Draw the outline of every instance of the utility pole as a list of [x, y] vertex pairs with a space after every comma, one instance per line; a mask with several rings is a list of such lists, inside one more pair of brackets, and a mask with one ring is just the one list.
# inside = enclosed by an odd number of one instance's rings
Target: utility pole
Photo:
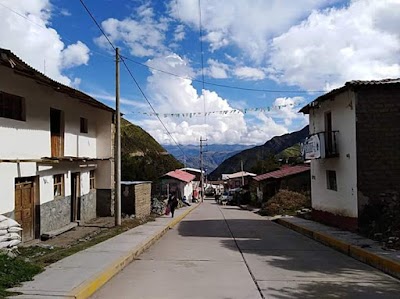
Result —
[[120, 83], [119, 64], [120, 57], [119, 54], [119, 48], [116, 48], [116, 126], [115, 139], [116, 143], [115, 150], [115, 158], [114, 162], [115, 172], [115, 191], [114, 206], [115, 226], [121, 226], [121, 125], [120, 102], [120, 91], [119, 87]]
[[205, 190], [204, 181], [204, 174], [203, 157], [203, 142], [208, 140], [206, 139], [202, 139], [202, 137], [200, 137], [200, 161], [201, 179], [201, 193], [202, 191], [201, 201], [205, 200], [204, 199]]
[[243, 160], [241, 160], [241, 165], [242, 179], [242, 186], [244, 186], [244, 177], [243, 164]]

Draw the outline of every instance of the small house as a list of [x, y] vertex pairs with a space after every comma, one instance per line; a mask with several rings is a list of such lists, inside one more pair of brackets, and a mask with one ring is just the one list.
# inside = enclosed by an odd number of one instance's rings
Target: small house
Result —
[[317, 220], [352, 230], [356, 230], [363, 226], [363, 221], [372, 222], [376, 212], [365, 218], [366, 208], [372, 206], [378, 201], [385, 197], [393, 197], [389, 194], [397, 194], [393, 200], [399, 200], [400, 188], [399, 178], [400, 174], [400, 79], [388, 79], [377, 81], [350, 81], [343, 86], [319, 97], [304, 107], [300, 111], [309, 115], [309, 122], [310, 134], [304, 144], [303, 149], [305, 158], [311, 160], [311, 193], [313, 216]]

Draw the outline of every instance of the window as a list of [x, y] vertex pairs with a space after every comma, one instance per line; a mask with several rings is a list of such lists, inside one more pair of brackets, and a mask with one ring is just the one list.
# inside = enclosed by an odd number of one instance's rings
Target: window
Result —
[[26, 120], [25, 115], [25, 99], [19, 96], [10, 94], [4, 92], [0, 92], [0, 117], [12, 119], [17, 120], [24, 121]]
[[337, 191], [337, 187], [336, 172], [331, 170], [327, 170], [326, 172], [327, 180], [327, 187], [330, 191], [331, 190]]
[[95, 189], [95, 172], [96, 171], [92, 170], [90, 172], [90, 189], [92, 189], [90, 190]]
[[62, 174], [58, 174], [60, 175], [55, 175], [53, 176], [54, 184], [54, 198], [55, 198], [59, 197], [64, 196], [64, 175]]
[[88, 120], [86, 118], [82, 118], [81, 116], [80, 121], [80, 132], [83, 133], [88, 133]]

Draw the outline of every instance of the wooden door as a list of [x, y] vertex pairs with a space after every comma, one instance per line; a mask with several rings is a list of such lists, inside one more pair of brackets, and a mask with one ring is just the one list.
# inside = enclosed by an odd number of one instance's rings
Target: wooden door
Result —
[[50, 121], [51, 143], [51, 156], [54, 157], [60, 157], [64, 156], [64, 125], [63, 114], [61, 110], [59, 110], [51, 108], [50, 111]]
[[34, 206], [35, 202], [34, 198], [35, 194], [34, 189], [34, 185], [33, 181], [24, 181], [20, 180], [15, 183], [15, 219], [22, 227], [22, 241], [25, 242], [34, 239]]
[[71, 222], [76, 222], [74, 221], [80, 220], [80, 208], [81, 204], [80, 199], [80, 173], [72, 173], [71, 176]]

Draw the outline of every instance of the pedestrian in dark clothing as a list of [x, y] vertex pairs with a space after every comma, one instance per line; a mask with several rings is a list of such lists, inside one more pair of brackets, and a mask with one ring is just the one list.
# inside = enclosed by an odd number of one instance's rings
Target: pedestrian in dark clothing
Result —
[[174, 212], [178, 205], [178, 201], [176, 197], [177, 196], [172, 195], [172, 197], [171, 195], [168, 201], [168, 205], [169, 205], [172, 216], [173, 219], [174, 215]]

